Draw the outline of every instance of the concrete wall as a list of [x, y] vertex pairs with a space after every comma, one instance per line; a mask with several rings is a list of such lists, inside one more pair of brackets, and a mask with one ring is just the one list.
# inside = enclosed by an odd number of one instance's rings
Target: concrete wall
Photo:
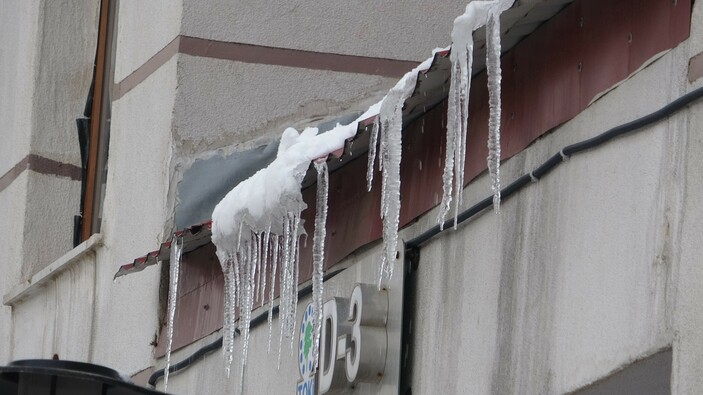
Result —
[[182, 2], [178, 0], [159, 0], [146, 2], [135, 0], [120, 0], [119, 4], [117, 28], [119, 33], [117, 39], [115, 73], [115, 83], [119, 82], [129, 75], [170, 42], [178, 35], [181, 26], [182, 8]]
[[36, 52], [39, 9], [38, 1], [31, 2], [6, 2], [0, 9], [0, 33], [4, 37], [14, 37], [14, 40], [6, 40], [0, 43], [0, 98], [0, 139], [3, 143], [0, 147], [0, 174], [7, 172], [29, 152], [32, 121], [27, 115], [32, 113], [32, 97], [35, 79], [33, 74], [26, 71], [33, 70], [36, 59]]
[[317, 3], [300, 0], [276, 3], [264, 2], [210, 0], [206, 1], [186, 0], [183, 7], [183, 34], [210, 39], [323, 52], [369, 56], [374, 57], [421, 61], [430, 56], [432, 48], [450, 45], [450, 33], [454, 19], [463, 12], [467, 2], [462, 0], [435, 2], [420, 2], [388, 1], [373, 3], [337, 0], [325, 3], [323, 8]]
[[261, 137], [277, 138], [288, 125], [300, 128], [317, 124], [322, 119], [343, 115], [351, 111], [362, 110], [382, 98], [381, 94], [394, 85], [397, 79], [348, 73], [246, 63], [182, 55], [179, 58], [179, 83], [176, 104], [174, 129], [180, 155], [191, 157], [195, 154], [214, 149], [240, 147], [250, 144], [261, 144]]
[[132, 374], [150, 365], [153, 350], [151, 344], [158, 329], [160, 267], [153, 267], [138, 276], [132, 276], [113, 282], [113, 277], [119, 266], [154, 248], [169, 237], [171, 229], [164, 229], [165, 223], [172, 215], [171, 208], [167, 206], [171, 149], [171, 132], [176, 84], [176, 59], [173, 58], [141, 85], [113, 104], [113, 132], [111, 137], [109, 167], [102, 232], [105, 246], [97, 251], [98, 267], [97, 271], [96, 326], [93, 336], [95, 347], [90, 360]]
[[12, 319], [14, 323], [11, 347], [13, 360], [21, 359], [50, 358], [57, 354], [60, 359], [79, 361], [89, 360], [92, 346], [91, 338], [95, 321], [95, 258], [93, 253], [89, 253], [46, 285], [36, 296], [27, 299], [13, 309]]
[[[703, 385], [696, 369], [703, 363], [703, 308], [700, 302], [703, 271], [698, 252], [703, 220], [700, 205], [703, 108], [698, 104], [643, 131], [569, 160], [546, 178], [504, 203], [500, 214], [487, 213], [423, 246], [419, 268], [412, 385], [414, 393], [564, 393], [581, 387], [638, 358], [670, 344], [674, 348], [673, 393], [696, 393]], [[1, 363], [18, 358], [59, 356], [103, 364], [131, 374], [164, 361], [154, 359], [152, 343], [158, 330], [160, 265], [112, 282], [116, 269], [170, 238], [176, 186], [184, 168], [196, 158], [245, 148], [274, 137], [287, 125], [304, 126], [339, 113], [364, 108], [393, 84], [393, 78], [250, 64], [177, 54], [114, 104], [101, 244], [34, 295], [14, 306], [0, 309]], [[464, 3], [415, 5], [383, 4], [372, 10], [360, 4], [338, 4], [322, 8], [299, 1], [276, 8], [249, 4], [154, 2], [120, 1], [117, 43], [116, 83], [133, 72], [180, 33], [206, 38], [317, 51], [417, 60], [424, 59], [432, 48], [447, 44], [452, 19], [463, 10]], [[0, 173], [4, 173], [30, 151], [75, 164], [73, 116], [82, 112], [87, 62], [92, 62], [90, 38], [65, 44], [56, 30], [65, 27], [92, 38], [91, 30], [73, 20], [60, 23], [48, 17], [64, 9], [57, 4], [12, 3], [0, 9], [0, 31], [18, 39], [0, 43], [0, 124]], [[505, 185], [567, 145], [657, 109], [693, 88], [685, 79], [687, 59], [703, 49], [703, 3], [696, 2], [691, 38], [590, 106], [586, 111], [505, 163], [502, 174]], [[76, 183], [26, 171], [0, 194], [0, 223], [13, 231], [0, 240], [0, 258], [6, 275], [0, 277], [0, 290], [4, 294], [19, 282], [26, 261], [40, 265], [65, 252], [61, 217], [76, 212]], [[268, 335], [266, 325], [253, 331], [246, 384], [253, 392], [288, 393], [297, 373], [293, 359], [285, 357], [280, 372], [275, 372], [276, 356], [265, 352]], [[236, 390], [236, 372], [226, 380], [220, 352], [212, 354], [172, 379], [169, 390], [179, 393], [229, 393]], [[466, 206], [491, 193], [484, 176], [465, 189]], [[406, 240], [434, 225], [435, 211], [401, 232]], [[217, 333], [174, 354], [177, 361], [215, 338]], [[79, 9], [87, 20], [97, 16], [94, 6]], [[45, 98], [33, 100], [38, 84], [50, 94]], [[359, 255], [378, 253], [378, 244]], [[51, 136], [47, 141], [34, 132], [42, 130]], [[80, 60], [69, 57], [75, 51], [82, 53]], [[56, 212], [48, 221], [41, 216]]]
[[[24, 221], [26, 210], [26, 197], [28, 182], [28, 172], [24, 172], [8, 187], [0, 193], [0, 223], [12, 230], [6, 233], [5, 237], [0, 238], [0, 251], [2, 255], [0, 263], [3, 269], [3, 274], [0, 278], [0, 290], [4, 294], [17, 284], [21, 267], [22, 258]], [[12, 313], [12, 308], [3, 304], [0, 308], [0, 338], [3, 344], [11, 343], [13, 326]], [[12, 347], [2, 346], [0, 350], [0, 364], [11, 360], [12, 352]]]
[[[97, 4], [88, 1], [70, 2], [9, 1], [0, 6], [0, 34], [7, 38], [0, 45], [0, 175], [4, 175], [31, 154], [73, 165], [80, 163], [75, 119], [82, 115], [92, 75], [92, 65], [95, 54], [95, 32], [97, 28]], [[0, 288], [3, 294], [29, 276], [72, 248], [73, 215], [77, 214], [80, 195], [80, 183], [69, 178], [27, 170], [26, 166], [20, 169], [21, 174], [0, 192], [0, 223], [8, 234], [0, 240], [0, 250], [3, 273]], [[7, 347], [0, 347], [0, 361], [9, 360], [12, 354], [11, 308], [4, 306], [0, 309], [0, 335]]]
[[[4, 37], [14, 37], [14, 39], [0, 41], [0, 142], [0, 176], [9, 171], [29, 152], [31, 133], [31, 119], [25, 115], [32, 112], [32, 93], [34, 82], [33, 74], [24, 72], [32, 69], [35, 59], [35, 53], [32, 49], [36, 47], [37, 20], [39, 11], [38, 2], [10, 2], [0, 7], [0, 34]], [[0, 223], [6, 229], [13, 229], [0, 239], [0, 259], [4, 272], [0, 279], [0, 289], [4, 292], [12, 287], [19, 278], [22, 256], [22, 247], [27, 187], [27, 173], [21, 175], [10, 185], [0, 192]], [[4, 344], [10, 341], [12, 328], [11, 308], [3, 305], [0, 309], [0, 338]], [[11, 347], [0, 347], [0, 361], [4, 362], [10, 359]]]

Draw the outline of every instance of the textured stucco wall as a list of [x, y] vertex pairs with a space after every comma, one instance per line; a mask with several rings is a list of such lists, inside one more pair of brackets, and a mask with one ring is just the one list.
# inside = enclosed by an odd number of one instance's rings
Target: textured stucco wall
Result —
[[23, 257], [21, 261], [21, 279], [26, 279], [73, 248], [73, 216], [79, 213], [81, 187], [80, 182], [63, 177], [40, 174], [28, 170], [28, 179], [24, 237], [22, 241], [23, 249]]
[[75, 118], [82, 118], [93, 74], [93, 65], [96, 51], [99, 2], [85, 0], [79, 1], [61, 0], [59, 1], [42, 2], [39, 19], [39, 35], [36, 49], [36, 84], [33, 105], [31, 149], [33, 153], [62, 162], [80, 166], [80, 154]]
[[167, 204], [171, 147], [171, 130], [176, 84], [176, 58], [173, 58], [141, 85], [113, 104], [113, 117], [107, 186], [102, 229], [104, 247], [97, 250], [96, 289], [96, 323], [93, 335], [94, 346], [91, 361], [131, 374], [151, 365], [153, 349], [151, 345], [158, 328], [160, 266], [152, 267], [135, 276], [128, 276], [113, 283], [113, 277], [119, 266], [153, 249], [168, 238], [164, 224], [172, 214]]
[[463, 12], [467, 2], [463, 0], [428, 2], [387, 1], [373, 3], [337, 0], [321, 4], [300, 0], [276, 3], [266, 2], [207, 0], [209, 1], [184, 0], [182, 34], [211, 39], [314, 51], [420, 61], [430, 56], [432, 48], [449, 45], [452, 24], [455, 18]]
[[33, 69], [35, 63], [38, 27], [37, 22], [40, 8], [38, 1], [6, 2], [0, 9], [0, 34], [4, 37], [13, 37], [14, 39], [1, 41], [0, 46], [0, 140], [0, 175], [9, 170], [27, 154], [29, 150], [32, 122], [30, 116], [32, 109], [32, 98], [35, 81], [33, 73], [27, 72]]
[[[0, 193], [0, 223], [8, 229], [15, 229], [15, 231], [7, 232], [5, 237], [0, 238], [0, 265], [3, 269], [3, 274], [0, 278], [0, 291], [3, 295], [19, 282], [20, 264], [22, 260], [22, 244], [26, 203], [25, 199], [28, 185], [28, 171], [18, 177], [13, 184]], [[13, 321], [12, 316], [12, 310], [10, 306], [0, 305], [0, 342], [8, 345], [11, 341]], [[11, 360], [12, 347], [0, 347], [0, 364], [4, 364]]]
[[[30, 153], [71, 164], [79, 164], [79, 156], [75, 120], [82, 115], [92, 73], [97, 12], [96, 2], [49, 2], [29, 1], [25, 2], [5, 2], [0, 9], [0, 34], [7, 38], [0, 45], [0, 175], [4, 174]], [[0, 290], [3, 295], [25, 278], [72, 248], [73, 215], [78, 213], [80, 183], [64, 177], [45, 175], [24, 169], [23, 173], [0, 193], [0, 223], [9, 235], [0, 241], [0, 260], [4, 270]], [[12, 353], [10, 308], [3, 305], [0, 320], [1, 343], [9, 345], [0, 349], [0, 363], [10, 359]]]
[[121, 0], [119, 4], [118, 17], [118, 34], [116, 51], [115, 82], [119, 82], [134, 71], [175, 38], [179, 33], [181, 24], [182, 6], [182, 0], [157, 0], [153, 1]]
[[[1, 72], [4, 83], [3, 96], [8, 95], [2, 114], [3, 132], [3, 151], [8, 150], [1, 160], [10, 162], [0, 165], [0, 175], [30, 153], [68, 164], [80, 165], [80, 157], [75, 120], [82, 116], [92, 76], [92, 66], [95, 54], [95, 38], [97, 30], [97, 6], [95, 2], [84, 1], [78, 2], [55, 1], [57, 2], [26, 3], [23, 9], [12, 9], [17, 3], [11, 5], [6, 17], [17, 19], [7, 21], [9, 26], [21, 26], [17, 48], [7, 44], [7, 56], [2, 56], [8, 67]], [[21, 266], [21, 277], [26, 278], [59, 257], [72, 248], [73, 216], [79, 213], [80, 182], [59, 176], [31, 174], [29, 178], [29, 188], [26, 197], [27, 215], [24, 220], [23, 239], [23, 259], [13, 263]], [[34, 31], [23, 31], [32, 25]], [[21, 224], [7, 224], [8, 227], [16, 227]], [[12, 64], [13, 55], [19, 60]], [[36, 248], [41, 244], [46, 248]]]
[[[182, 154], [192, 156], [196, 153], [219, 148], [241, 145], [264, 136], [279, 137], [285, 127], [293, 125], [299, 128], [316, 125], [322, 118], [339, 116], [355, 110], [363, 110], [383, 95], [398, 79], [375, 76], [287, 67], [245, 63], [180, 55], [178, 72], [179, 82], [176, 104], [174, 131]], [[366, 105], [357, 105], [361, 101]]]
[[92, 343], [91, 338], [94, 323], [95, 293], [95, 261], [93, 253], [89, 253], [44, 286], [41, 292], [16, 306], [11, 314], [14, 324], [11, 346], [13, 360], [43, 358], [51, 359], [55, 353], [61, 359], [77, 361], [85, 361], [89, 360]]

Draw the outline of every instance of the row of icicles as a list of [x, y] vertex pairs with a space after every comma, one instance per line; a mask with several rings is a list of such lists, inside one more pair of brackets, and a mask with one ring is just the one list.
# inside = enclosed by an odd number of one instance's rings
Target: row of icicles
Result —
[[[231, 368], [237, 324], [237, 309], [240, 313], [238, 327], [242, 343], [240, 386], [242, 390], [248, 350], [252, 312], [257, 302], [268, 308], [269, 341], [268, 348], [270, 353], [274, 314], [275, 288], [278, 279], [279, 295], [278, 364], [280, 368], [283, 337], [289, 339], [292, 353], [295, 332], [298, 292], [300, 239], [303, 232], [300, 217], [305, 205], [298, 205], [276, 223], [270, 223], [265, 231], [255, 231], [241, 222], [237, 233], [236, 250], [218, 253], [224, 276], [225, 288], [223, 351], [226, 372], [228, 376]], [[500, 202], [500, 180], [499, 173], [500, 151], [501, 96], [500, 43], [500, 13], [512, 5], [513, 0], [473, 1], [467, 5], [466, 13], [457, 18], [452, 36], [453, 44], [450, 58], [452, 62], [448, 107], [443, 196], [437, 223], [442, 227], [454, 201], [454, 228], [462, 201], [467, 134], [469, 99], [472, 72], [473, 44], [472, 32], [485, 24], [487, 32], [487, 64], [489, 99], [488, 165], [494, 199], [494, 208], [498, 213]], [[402, 111], [405, 100], [413, 93], [418, 70], [413, 70], [392, 89], [383, 100], [380, 111], [373, 126], [369, 146], [367, 180], [369, 191], [372, 185], [377, 144], [379, 169], [382, 173], [382, 199], [380, 216], [383, 220], [383, 248], [378, 276], [379, 287], [388, 283], [392, 275], [397, 245], [400, 207], [400, 168], [402, 148]], [[317, 180], [316, 213], [313, 240], [313, 304], [314, 308], [313, 353], [315, 369], [318, 365], [318, 350], [322, 319], [323, 274], [325, 247], [329, 169], [324, 161], [316, 161]], [[167, 347], [164, 386], [166, 390], [168, 382], [179, 271], [183, 242], [179, 237], [174, 236], [171, 246], [170, 285], [167, 318]], [[276, 235], [273, 228], [280, 230]]]

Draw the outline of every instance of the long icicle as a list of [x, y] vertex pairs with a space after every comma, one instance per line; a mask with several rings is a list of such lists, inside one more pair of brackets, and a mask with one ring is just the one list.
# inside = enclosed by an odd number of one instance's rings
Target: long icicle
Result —
[[500, 11], [495, 8], [490, 12], [486, 27], [487, 49], [487, 67], [489, 99], [489, 119], [488, 154], [487, 161], [492, 185], [494, 210], [499, 213], [501, 196], [500, 185], [500, 157], [501, 153], [500, 140], [501, 114], [501, 73], [500, 56], [501, 52], [500, 29]]
[[235, 302], [233, 298], [234, 293], [233, 289], [234, 285], [234, 272], [233, 257], [230, 255], [224, 258], [219, 259], [222, 264], [224, 284], [224, 305], [223, 340], [223, 357], [225, 361], [225, 370], [227, 377], [229, 377], [233, 354], [235, 311]]
[[295, 235], [293, 252], [294, 250], [292, 266], [293, 264], [293, 275], [291, 279], [292, 290], [291, 291], [291, 309], [289, 317], [288, 335], [290, 339], [290, 345], [291, 355], [293, 354], [294, 348], [294, 340], [297, 309], [298, 300], [299, 280], [300, 237], [298, 235], [298, 231], [300, 224], [300, 215], [296, 215], [294, 223]]
[[264, 248], [262, 260], [261, 275], [259, 287], [259, 300], [262, 306], [265, 304], [265, 299], [266, 277], [268, 269], [269, 253], [270, 240], [271, 230], [271, 226], [269, 225], [264, 235]]
[[378, 283], [380, 289], [392, 276], [396, 253], [400, 207], [400, 166], [402, 150], [402, 108], [406, 98], [412, 93], [412, 87], [407, 84], [399, 89], [394, 89], [387, 95], [388, 105], [385, 100], [381, 108], [382, 125], [381, 136], [383, 164], [382, 179], [383, 186], [382, 195], [383, 240], [384, 240]]
[[465, 68], [461, 75], [461, 90], [459, 93], [459, 106], [460, 112], [459, 127], [457, 130], [457, 137], [458, 143], [456, 146], [456, 173], [455, 177], [456, 181], [455, 198], [454, 223], [454, 230], [458, 225], [458, 220], [459, 210], [463, 200], [464, 176], [466, 158], [469, 109], [470, 88], [471, 84], [473, 64], [473, 47], [474, 49], [473, 38], [467, 44], [467, 49], [465, 57], [465, 63], [460, 62], [460, 67]]
[[318, 163], [316, 161], [315, 166], [317, 173], [316, 210], [315, 224], [313, 240], [313, 300], [314, 306], [313, 353], [314, 369], [316, 370], [318, 366], [319, 346], [321, 332], [323, 299], [323, 276], [325, 252], [326, 226], [328, 206], [328, 199], [329, 179], [328, 170], [326, 162]]
[[267, 350], [270, 352], [271, 346], [273, 314], [273, 305], [275, 293], [276, 277], [278, 264], [280, 245], [280, 236], [276, 235], [274, 239], [273, 247], [271, 271], [270, 282], [269, 301], [268, 320], [269, 327], [268, 346]]
[[278, 351], [278, 361], [277, 366], [280, 370], [281, 358], [281, 352], [284, 332], [287, 327], [287, 319], [289, 284], [288, 280], [290, 268], [289, 262], [290, 263], [291, 228], [292, 219], [288, 215], [284, 221], [283, 240], [283, 252], [281, 264], [281, 270], [279, 304], [279, 315], [280, 327]]
[[376, 157], [378, 140], [379, 128], [379, 119], [377, 116], [372, 126], [371, 134], [369, 142], [368, 154], [367, 171], [367, 191], [371, 191], [373, 183], [374, 173], [374, 164]]
[[182, 239], [178, 237], [174, 234], [171, 244], [170, 259], [170, 278], [168, 304], [167, 329], [167, 339], [166, 362], [166, 366], [164, 370], [164, 391], [168, 386], [168, 382], [171, 356], [173, 340], [174, 324], [177, 296], [179, 278], [180, 266], [182, 255]]

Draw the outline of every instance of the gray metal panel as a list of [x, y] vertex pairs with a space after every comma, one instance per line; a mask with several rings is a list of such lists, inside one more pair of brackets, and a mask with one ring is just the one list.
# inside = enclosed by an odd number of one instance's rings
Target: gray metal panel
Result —
[[196, 160], [191, 167], [184, 172], [183, 178], [178, 187], [177, 197], [178, 201], [175, 212], [175, 226], [179, 229], [209, 220], [215, 206], [232, 188], [272, 162], [276, 155], [279, 141], [275, 141], [268, 145], [246, 151], [233, 153], [228, 156], [215, 156], [205, 160]]
[[[214, 208], [230, 190], [240, 183], [253, 175], [259, 170], [267, 166], [275, 159], [278, 148], [279, 141], [277, 140], [269, 144], [245, 151], [235, 152], [227, 156], [216, 156], [206, 159], [195, 161], [191, 167], [184, 172], [183, 178], [178, 187], [175, 215], [176, 228], [180, 229], [210, 220]], [[333, 128], [338, 124], [348, 124], [357, 118], [362, 113], [354, 112], [329, 121], [323, 122], [318, 125], [319, 133], [323, 133]]]
[[585, 388], [571, 393], [575, 395], [666, 395], [671, 394], [671, 387], [670, 387], [672, 363], [672, 350], [668, 349], [659, 352], [649, 357], [635, 362], [621, 370]]

